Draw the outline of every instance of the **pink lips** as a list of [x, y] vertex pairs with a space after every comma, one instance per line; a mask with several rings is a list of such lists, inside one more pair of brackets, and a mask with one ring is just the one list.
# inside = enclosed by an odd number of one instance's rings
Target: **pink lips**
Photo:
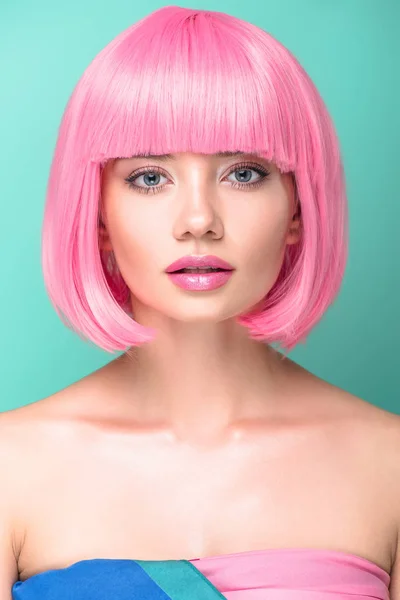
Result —
[[[230, 278], [234, 271], [234, 267], [225, 261], [213, 255], [199, 256], [192, 255], [184, 257], [176, 261], [167, 267], [166, 272], [174, 284], [184, 289], [191, 291], [204, 291], [216, 289], [224, 285]], [[181, 269], [188, 268], [197, 268], [201, 269], [208, 267], [222, 269], [222, 271], [215, 271], [207, 273], [185, 272], [175, 272]]]
[[234, 267], [225, 261], [218, 257], [213, 255], [195, 256], [197, 255], [189, 255], [179, 259], [171, 264], [166, 268], [166, 272], [169, 273], [186, 268], [194, 267], [203, 268], [210, 267], [223, 269], [229, 271], [234, 270]]

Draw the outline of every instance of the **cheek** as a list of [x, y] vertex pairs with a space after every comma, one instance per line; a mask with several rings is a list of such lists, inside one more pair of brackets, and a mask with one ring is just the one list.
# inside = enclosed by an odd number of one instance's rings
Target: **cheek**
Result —
[[237, 281], [239, 289], [238, 295], [243, 303], [244, 311], [256, 309], [259, 302], [263, 302], [266, 295], [272, 288], [279, 275], [283, 262], [286, 244], [286, 235], [287, 223], [285, 214], [278, 218], [261, 219], [249, 229], [242, 240], [241, 249], [239, 254], [242, 266], [241, 276]]
[[124, 225], [124, 229], [120, 233], [117, 245], [115, 249], [116, 260], [122, 275], [128, 285], [132, 289], [139, 287], [146, 287], [154, 281], [154, 277], [155, 271], [160, 271], [160, 267], [163, 262], [157, 264], [156, 251], [154, 245], [157, 241], [151, 239], [145, 228], [136, 227], [128, 229]]
[[286, 202], [280, 204], [270, 205], [264, 210], [259, 211], [256, 218], [252, 217], [247, 219], [244, 214], [240, 222], [240, 228], [235, 236], [238, 241], [238, 245], [240, 248], [240, 257], [249, 269], [260, 272], [266, 272], [276, 269], [283, 259], [286, 243], [288, 227], [288, 212]]
[[129, 195], [119, 193], [118, 200], [110, 201], [107, 213], [108, 229], [114, 253], [120, 270], [127, 283], [133, 279], [142, 279], [149, 271], [157, 253], [157, 243], [161, 238], [157, 229], [157, 223], [154, 218], [139, 206], [140, 199], [134, 199]]

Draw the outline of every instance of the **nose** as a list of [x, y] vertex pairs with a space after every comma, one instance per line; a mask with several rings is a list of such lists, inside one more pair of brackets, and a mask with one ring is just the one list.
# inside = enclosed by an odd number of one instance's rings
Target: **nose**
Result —
[[206, 235], [210, 236], [213, 239], [220, 239], [223, 235], [223, 225], [221, 217], [218, 211], [218, 199], [217, 192], [212, 188], [212, 184], [209, 184], [203, 181], [198, 183], [192, 181], [181, 190], [182, 197], [178, 201], [180, 205], [180, 209], [174, 225], [174, 236], [178, 239], [183, 239], [192, 236], [198, 239]]

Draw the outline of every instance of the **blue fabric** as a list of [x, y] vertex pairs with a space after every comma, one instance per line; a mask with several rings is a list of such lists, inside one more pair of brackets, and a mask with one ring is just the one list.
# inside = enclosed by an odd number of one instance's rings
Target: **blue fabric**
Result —
[[14, 584], [12, 590], [12, 600], [172, 600], [136, 561], [127, 559], [92, 559], [79, 562], [66, 568], [50, 570], [33, 576], [24, 581], [19, 581]]

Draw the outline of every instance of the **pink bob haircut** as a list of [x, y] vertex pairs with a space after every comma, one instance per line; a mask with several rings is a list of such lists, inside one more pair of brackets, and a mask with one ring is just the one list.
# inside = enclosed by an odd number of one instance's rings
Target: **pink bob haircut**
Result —
[[267, 343], [278, 342], [286, 352], [303, 341], [336, 297], [343, 278], [348, 252], [348, 219], [345, 180], [337, 136], [326, 106], [311, 79], [290, 51], [259, 27], [222, 12], [167, 6], [153, 12], [126, 29], [101, 50], [85, 70], [69, 99], [60, 125], [48, 182], [42, 235], [42, 264], [46, 289], [60, 319], [81, 337], [108, 352], [120, 351], [154, 340], [158, 331], [141, 325], [133, 319], [129, 290], [118, 269], [112, 254], [99, 248], [99, 227], [101, 215], [101, 174], [107, 160], [142, 154], [244, 152], [254, 152], [275, 163], [280, 172], [292, 172], [302, 220], [301, 239], [297, 244], [288, 245], [277, 280], [255, 311], [237, 316], [237, 322], [248, 328], [250, 337]]

